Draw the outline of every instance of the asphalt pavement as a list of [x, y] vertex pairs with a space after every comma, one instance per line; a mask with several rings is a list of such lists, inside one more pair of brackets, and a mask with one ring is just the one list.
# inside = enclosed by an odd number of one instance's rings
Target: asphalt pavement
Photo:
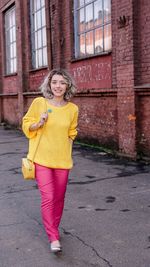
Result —
[[115, 157], [103, 151], [78, 144], [74, 144], [73, 154], [74, 162], [74, 166], [71, 172], [67, 189], [64, 212], [60, 229], [63, 252], [57, 256], [53, 255], [50, 251], [48, 240], [42, 224], [40, 209], [40, 195], [35, 181], [25, 181], [22, 176], [21, 171], [21, 158], [26, 155], [28, 147], [28, 141], [21, 131], [0, 126], [0, 267], [111, 267], [150, 267], [150, 165], [143, 162], [136, 162], [129, 160]]

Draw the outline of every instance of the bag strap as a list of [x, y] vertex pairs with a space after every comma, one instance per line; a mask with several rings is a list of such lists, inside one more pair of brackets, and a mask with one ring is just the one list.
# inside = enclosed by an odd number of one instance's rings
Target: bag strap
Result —
[[[37, 152], [37, 150], [39, 146], [41, 139], [42, 136], [44, 131], [45, 125], [44, 123], [43, 129], [42, 127], [41, 133], [39, 137], [39, 139], [34, 153], [33, 157], [31, 161], [34, 162], [34, 159]], [[46, 99], [44, 99], [45, 107], [45, 113], [47, 110]]]

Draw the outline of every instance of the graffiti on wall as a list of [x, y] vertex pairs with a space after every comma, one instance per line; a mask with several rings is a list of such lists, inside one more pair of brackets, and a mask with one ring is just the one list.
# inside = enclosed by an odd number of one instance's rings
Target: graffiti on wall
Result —
[[104, 62], [93, 62], [91, 63], [89, 62], [86, 64], [81, 63], [81, 62], [72, 66], [71, 71], [72, 69], [72, 74], [79, 87], [86, 88], [110, 88], [111, 86], [111, 63], [110, 61]]

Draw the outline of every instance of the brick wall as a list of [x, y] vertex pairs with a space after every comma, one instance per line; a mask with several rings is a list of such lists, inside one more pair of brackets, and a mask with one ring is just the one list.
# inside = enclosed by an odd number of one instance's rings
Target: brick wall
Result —
[[117, 99], [118, 121], [118, 131], [119, 147], [121, 152], [129, 155], [133, 157], [136, 156], [136, 135], [135, 112], [135, 104], [134, 81], [134, 61], [133, 38], [133, 1], [118, 1], [113, 1], [114, 3], [113, 9], [115, 21], [114, 19], [114, 23], [115, 23], [114, 27], [116, 30], [113, 34], [113, 39], [115, 39], [116, 46], [115, 49], [115, 54], [113, 57], [112, 65], [114, 70], [113, 71], [116, 75], [114, 84], [115, 82], [117, 85]]
[[146, 156], [150, 157], [150, 120], [149, 122], [150, 114], [150, 30], [149, 32], [150, 26], [150, 3], [148, 0], [139, 1], [134, 3], [134, 18], [135, 16], [134, 25], [134, 40], [135, 54], [134, 58], [135, 66], [135, 80], [136, 102], [136, 106], [137, 120], [136, 124], [137, 128], [137, 151], [139, 155]]
[[138, 120], [137, 124], [138, 132], [138, 142], [137, 146], [138, 154], [142, 156], [146, 156], [150, 157], [150, 118], [150, 93], [145, 92], [145, 96], [143, 92], [142, 93], [140, 96], [138, 92], [138, 106], [140, 106], [140, 109], [138, 109]]
[[78, 128], [79, 132], [79, 139], [90, 142], [91, 143], [97, 144], [118, 149], [117, 128], [117, 107], [116, 96], [112, 95], [97, 97], [93, 95], [94, 96], [84, 97], [78, 97], [75, 99], [75, 103], [79, 104], [80, 109], [79, 118], [79, 124]]
[[137, 84], [140, 85], [150, 83], [150, 4], [149, 0], [142, 0], [144, 1], [140, 1], [140, 5], [138, 9], [138, 28], [139, 32], [137, 33], [139, 37], [138, 48], [139, 55], [140, 59], [140, 63], [138, 66], [139, 70], [138, 73]]

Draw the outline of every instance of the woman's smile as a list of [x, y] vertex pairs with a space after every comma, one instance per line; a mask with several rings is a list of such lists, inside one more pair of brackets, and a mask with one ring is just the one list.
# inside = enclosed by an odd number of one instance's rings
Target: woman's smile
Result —
[[53, 75], [51, 82], [51, 88], [52, 92], [54, 95], [55, 96], [63, 96], [66, 91], [67, 87], [66, 80], [62, 77], [64, 76], [59, 75], [55, 74], [57, 75]]

